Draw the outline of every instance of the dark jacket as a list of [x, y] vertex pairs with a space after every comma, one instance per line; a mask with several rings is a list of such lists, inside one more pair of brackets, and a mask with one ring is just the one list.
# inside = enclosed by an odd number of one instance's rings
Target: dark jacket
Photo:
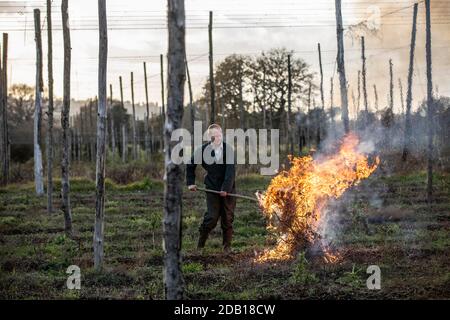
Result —
[[[218, 191], [225, 191], [229, 193], [233, 191], [235, 186], [235, 161], [232, 163], [226, 163], [227, 149], [229, 153], [232, 148], [223, 141], [222, 163], [207, 164], [204, 160], [203, 154], [205, 149], [212, 142], [209, 142], [202, 145], [202, 147], [197, 149], [195, 153], [201, 152], [202, 167], [208, 172], [204, 179], [204, 183], [207, 188]], [[186, 167], [186, 181], [188, 186], [195, 184], [195, 171], [197, 164], [194, 163], [194, 155], [192, 155], [190, 163]], [[211, 155], [214, 156], [214, 152], [213, 149]]]

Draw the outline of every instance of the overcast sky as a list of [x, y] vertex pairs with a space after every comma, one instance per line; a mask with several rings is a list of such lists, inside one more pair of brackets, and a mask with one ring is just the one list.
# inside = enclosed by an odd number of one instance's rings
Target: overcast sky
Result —
[[[187, 23], [186, 40], [188, 57], [195, 96], [200, 94], [202, 85], [208, 74], [208, 10], [214, 11], [214, 27], [213, 38], [215, 64], [231, 53], [248, 54], [254, 56], [264, 50], [280, 47], [295, 50], [295, 56], [305, 59], [314, 71], [318, 72], [317, 42], [322, 45], [325, 83], [325, 97], [329, 99], [329, 80], [335, 70], [336, 42], [334, 0], [299, 0], [295, 1], [241, 0], [186, 0]], [[357, 70], [361, 68], [359, 35], [366, 35], [368, 91], [369, 99], [373, 99], [373, 84], [377, 85], [379, 91], [380, 107], [386, 106], [389, 80], [389, 58], [393, 59], [396, 90], [399, 76], [406, 91], [406, 85], [413, 1], [407, 0], [389, 0], [371, 1], [343, 0], [343, 18], [346, 29], [345, 54], [350, 100], [353, 89], [356, 95]], [[144, 101], [143, 61], [147, 62], [150, 100], [160, 102], [159, 54], [167, 51], [166, 12], [166, 1], [162, 0], [107, 0], [109, 50], [108, 81], [113, 84], [114, 93], [118, 98], [119, 74], [124, 78], [124, 95], [126, 100], [130, 100], [130, 71], [134, 72], [136, 101]], [[47, 54], [46, 17], [45, 1], [0, 1], [0, 32], [9, 32], [9, 83], [35, 84], [35, 50], [33, 16], [33, 8], [40, 7], [43, 29], [43, 47], [45, 59]], [[69, 0], [69, 13], [72, 43], [72, 98], [81, 99], [95, 96], [97, 91], [97, 57], [98, 53], [97, 0]], [[447, 78], [450, 71], [449, 30], [450, 21], [449, 0], [432, 0], [433, 14], [433, 80], [441, 95], [450, 95], [450, 83]], [[420, 3], [419, 12], [414, 84], [415, 103], [426, 95], [424, 3]], [[52, 6], [54, 30], [54, 65], [55, 95], [62, 96], [63, 45], [61, 27], [60, 0], [54, 0]], [[369, 20], [370, 32], [351, 32], [349, 25]], [[395, 91], [396, 105], [400, 106], [399, 93]], [[335, 78], [336, 103], [339, 79]], [[43, 81], [47, 81], [46, 68]]]

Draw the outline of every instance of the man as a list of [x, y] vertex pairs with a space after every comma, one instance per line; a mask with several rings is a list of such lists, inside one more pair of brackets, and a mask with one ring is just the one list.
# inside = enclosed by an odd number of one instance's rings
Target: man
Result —
[[[187, 165], [186, 172], [186, 179], [189, 190], [196, 191], [195, 176], [195, 170], [197, 165], [194, 160], [201, 159], [201, 164], [207, 173], [204, 179], [206, 188], [221, 192], [219, 194], [206, 192], [206, 196], [207, 210], [204, 215], [203, 221], [199, 229], [200, 234], [197, 247], [200, 249], [204, 247], [209, 234], [215, 227], [220, 217], [223, 236], [223, 249], [225, 253], [230, 253], [233, 230], [234, 211], [236, 203], [236, 199], [227, 195], [235, 192], [235, 168], [233, 150], [223, 140], [223, 135], [221, 127], [217, 124], [213, 124], [208, 127], [208, 134], [210, 141], [202, 145], [191, 158], [191, 162]], [[229, 155], [230, 161], [227, 161], [227, 154]]]

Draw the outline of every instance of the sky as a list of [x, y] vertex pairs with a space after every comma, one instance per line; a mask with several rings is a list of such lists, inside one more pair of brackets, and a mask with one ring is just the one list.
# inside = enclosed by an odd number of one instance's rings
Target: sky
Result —
[[[329, 105], [330, 79], [334, 75], [335, 105], [339, 100], [338, 92], [339, 85], [336, 73], [336, 36], [334, 0], [281, 0], [277, 1], [259, 0], [186, 0], [186, 47], [195, 98], [200, 96], [202, 87], [208, 75], [208, 11], [214, 11], [213, 26], [214, 62], [218, 63], [231, 53], [255, 55], [270, 49], [284, 47], [294, 51], [295, 57], [304, 59], [318, 75], [319, 70], [317, 48], [317, 43], [321, 43], [324, 74], [324, 90], [327, 107]], [[352, 103], [352, 91], [357, 96], [357, 73], [361, 68], [360, 36], [364, 35], [366, 40], [368, 103], [373, 106], [373, 84], [377, 85], [380, 107], [386, 107], [389, 84], [389, 59], [393, 60], [396, 112], [400, 111], [400, 96], [398, 92], [398, 78], [402, 80], [405, 98], [413, 9], [411, 0], [342, 0], [342, 9], [345, 32], [345, 59], [349, 91], [350, 106]], [[161, 103], [161, 93], [159, 55], [167, 53], [166, 1], [158, 0], [107, 0], [108, 29], [108, 83], [112, 83], [114, 97], [119, 98], [119, 76], [123, 76], [125, 101], [131, 99], [130, 72], [134, 72], [135, 90], [135, 100], [142, 103], [145, 99], [143, 61], [147, 63], [150, 101]], [[41, 9], [42, 36], [45, 68], [47, 54], [46, 1], [0, 1], [0, 31], [9, 33], [9, 83], [24, 83], [35, 85], [35, 52], [33, 8]], [[69, 12], [72, 46], [72, 71], [71, 93], [73, 99], [83, 99], [97, 95], [98, 39], [97, 0], [69, 0]], [[450, 96], [450, 83], [447, 78], [450, 71], [450, 0], [432, 0], [432, 22], [433, 84], [438, 94]], [[419, 3], [413, 95], [415, 106], [426, 96], [425, 39], [425, 11], [424, 2]], [[60, 0], [52, 0], [52, 6], [55, 95], [62, 96], [63, 80], [63, 43], [61, 27]], [[366, 27], [361, 29], [354, 26], [364, 22]], [[47, 83], [47, 71], [44, 67], [44, 82]]]

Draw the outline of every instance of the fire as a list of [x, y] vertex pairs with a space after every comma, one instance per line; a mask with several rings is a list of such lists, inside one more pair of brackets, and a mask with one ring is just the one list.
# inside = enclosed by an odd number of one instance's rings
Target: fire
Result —
[[[303, 249], [320, 241], [328, 201], [333, 198], [337, 199], [350, 187], [357, 184], [362, 180], [370, 176], [375, 170], [380, 162], [377, 156], [373, 165], [369, 165], [368, 157], [357, 150], [359, 145], [359, 138], [351, 132], [343, 138], [337, 153], [315, 161], [311, 156], [291, 158], [291, 166], [289, 170], [280, 172], [271, 182], [265, 194], [259, 195], [260, 205], [268, 222], [267, 229], [279, 236], [277, 244], [274, 248], [265, 251], [255, 260], [259, 262], [274, 260], [286, 260], [294, 258], [299, 249]], [[335, 262], [338, 258], [325, 244], [322, 248], [326, 262]]]

